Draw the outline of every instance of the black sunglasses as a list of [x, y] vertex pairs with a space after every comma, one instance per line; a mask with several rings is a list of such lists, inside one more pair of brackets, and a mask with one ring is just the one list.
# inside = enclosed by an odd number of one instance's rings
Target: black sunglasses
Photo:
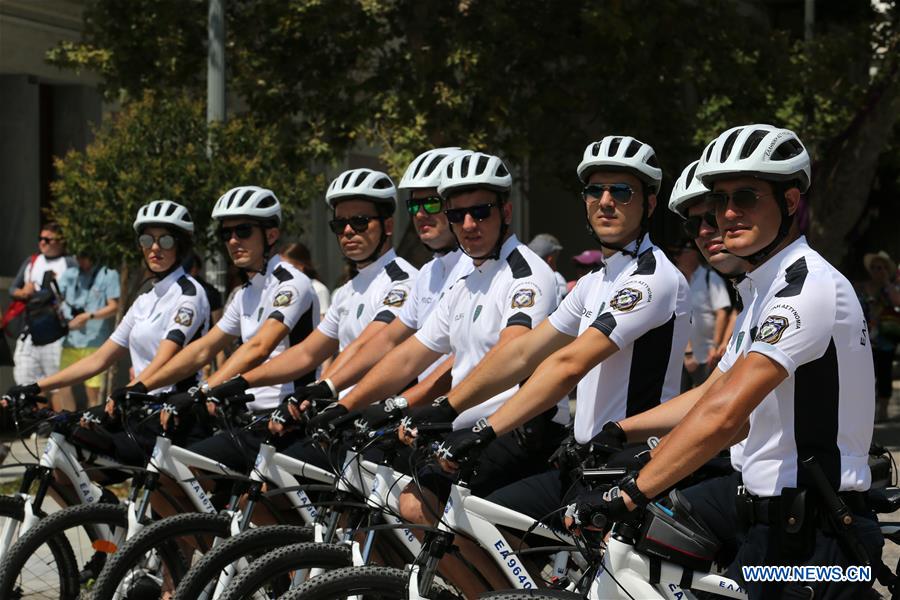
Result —
[[728, 205], [729, 201], [740, 210], [752, 210], [756, 205], [760, 198], [767, 195], [756, 190], [752, 189], [739, 189], [730, 194], [723, 192], [712, 192], [706, 195], [707, 200], [711, 202], [716, 212], [724, 212]]
[[353, 231], [357, 233], [362, 233], [367, 230], [370, 222], [378, 217], [359, 215], [347, 218], [335, 218], [329, 221], [329, 226], [333, 233], [339, 235], [344, 232], [347, 225], [349, 224]]
[[174, 236], [170, 234], [164, 234], [158, 237], [155, 237], [145, 232], [138, 237], [138, 242], [141, 248], [149, 250], [156, 242], [162, 250], [169, 250], [175, 247], [176, 241]]
[[688, 217], [682, 224], [683, 231], [689, 238], [694, 239], [699, 237], [701, 228], [703, 223], [714, 229], [718, 230], [718, 225], [715, 212], [709, 211], [701, 214]]
[[219, 238], [223, 242], [229, 242], [234, 234], [238, 239], [247, 239], [251, 237], [254, 225], [249, 223], [242, 223], [232, 227], [220, 227], [218, 231]]
[[416, 215], [420, 209], [424, 210], [426, 214], [432, 215], [439, 214], [442, 209], [442, 200], [440, 196], [429, 196], [424, 198], [416, 199], [411, 198], [406, 201], [407, 209], [410, 215]]
[[52, 237], [39, 236], [39, 242], [51, 243], [54, 242], [62, 240], [60, 239], [62, 238], [54, 237], [50, 238]]
[[463, 208], [445, 209], [444, 213], [450, 223], [457, 224], [462, 223], [465, 219], [466, 214], [471, 215], [473, 219], [480, 222], [490, 217], [491, 209], [498, 205], [495, 203], [487, 203]]
[[582, 192], [582, 196], [585, 201], [602, 199], [604, 192], [609, 192], [610, 196], [619, 204], [628, 204], [632, 199], [634, 192], [631, 186], [625, 183], [616, 183], [612, 184], [590, 184], [585, 186]]

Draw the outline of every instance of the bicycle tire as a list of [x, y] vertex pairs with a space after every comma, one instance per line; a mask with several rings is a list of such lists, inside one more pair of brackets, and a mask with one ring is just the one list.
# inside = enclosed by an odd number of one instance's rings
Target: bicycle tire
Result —
[[[123, 505], [99, 503], [70, 507], [43, 518], [13, 544], [0, 567], [0, 598], [13, 598], [33, 595], [23, 588], [25, 579], [34, 583], [58, 584], [58, 592], [42, 593], [41, 597], [57, 597], [64, 600], [77, 598], [80, 592], [78, 560], [66, 534], [67, 529], [85, 528], [92, 540], [91, 525], [107, 525], [117, 529], [127, 527], [127, 508]], [[42, 573], [39, 578], [23, 573], [32, 558], [43, 567], [47, 561], [46, 556], [52, 556], [56, 576]], [[45, 544], [49, 550], [49, 555], [39, 551]]]
[[246, 569], [240, 572], [217, 600], [237, 600], [245, 598], [261, 598], [260, 591], [270, 586], [277, 590], [283, 589], [287, 592], [292, 571], [317, 568], [326, 569], [337, 569], [353, 565], [349, 546], [342, 544], [330, 544], [305, 542], [275, 549], [258, 558]]
[[313, 537], [313, 529], [307, 526], [276, 525], [247, 530], [215, 547], [203, 556], [184, 576], [175, 591], [174, 600], [196, 600], [207, 586], [214, 581], [227, 566], [244, 557], [251, 557], [248, 562], [252, 562], [257, 557], [283, 545], [310, 541]]
[[[116, 552], [107, 561], [92, 590], [92, 600], [111, 600], [119, 589], [119, 585], [129, 576], [142, 571], [141, 562], [147, 554], [157, 550], [167, 574], [171, 579], [173, 585], [177, 586], [189, 567], [189, 560], [183, 557], [176, 540], [189, 537], [201, 540], [200, 548], [204, 548], [206, 539], [210, 537], [224, 538], [229, 534], [231, 518], [227, 515], [211, 513], [187, 513], [166, 518], [147, 526], [129, 540]], [[141, 586], [146, 579], [138, 576], [136, 587]], [[125, 590], [124, 594], [128, 594], [129, 590]]]
[[389, 567], [371, 566], [355, 566], [327, 572], [313, 578], [282, 596], [279, 600], [332, 600], [363, 594], [367, 600], [381, 599], [386, 600], [404, 600], [408, 598], [409, 574], [403, 570]]

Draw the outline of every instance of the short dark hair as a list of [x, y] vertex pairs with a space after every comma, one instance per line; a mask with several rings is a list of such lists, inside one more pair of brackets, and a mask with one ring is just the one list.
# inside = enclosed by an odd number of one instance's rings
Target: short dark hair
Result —
[[318, 279], [318, 274], [312, 263], [311, 254], [308, 248], [302, 242], [295, 242], [287, 245], [280, 254], [287, 259], [298, 262], [302, 267], [302, 272], [312, 279]]
[[57, 234], [62, 235], [62, 227], [58, 222], [54, 221], [48, 221], [41, 226], [41, 231], [50, 231]]

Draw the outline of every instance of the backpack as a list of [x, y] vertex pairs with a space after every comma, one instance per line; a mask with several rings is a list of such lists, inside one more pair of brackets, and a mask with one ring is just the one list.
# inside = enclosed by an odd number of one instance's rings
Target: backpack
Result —
[[33, 344], [37, 346], [45, 345], [55, 342], [68, 334], [68, 323], [61, 313], [62, 296], [53, 273], [48, 271], [44, 275], [41, 287], [27, 302], [25, 307], [26, 319], [26, 328], [25, 335], [30, 335]]

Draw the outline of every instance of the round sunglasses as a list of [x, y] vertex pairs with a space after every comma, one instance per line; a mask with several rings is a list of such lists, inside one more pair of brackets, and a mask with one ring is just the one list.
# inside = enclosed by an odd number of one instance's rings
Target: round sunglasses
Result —
[[149, 250], [156, 243], [162, 250], [170, 250], [176, 246], [176, 240], [174, 236], [170, 234], [164, 234], [158, 237], [146, 233], [140, 235], [138, 238], [138, 243], [142, 249]]

